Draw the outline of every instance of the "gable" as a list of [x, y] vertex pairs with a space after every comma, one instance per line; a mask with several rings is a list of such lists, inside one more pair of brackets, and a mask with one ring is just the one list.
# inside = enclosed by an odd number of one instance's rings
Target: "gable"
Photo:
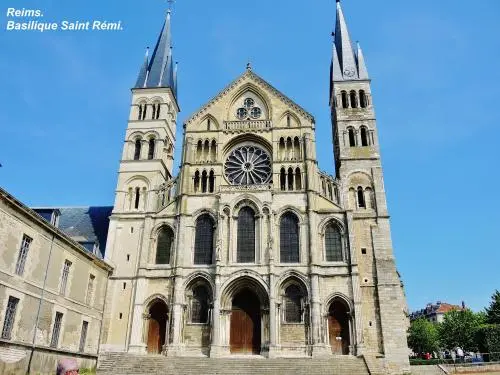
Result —
[[[198, 110], [185, 121], [185, 128], [195, 130], [192, 128], [208, 115], [213, 116], [220, 121], [264, 120], [273, 120], [277, 125], [283, 117], [283, 113], [290, 113], [296, 118], [306, 123], [314, 123], [314, 117], [304, 109], [249, 69], [230, 84], [212, 99]], [[253, 104], [246, 106], [244, 101], [248, 99], [253, 100]], [[246, 114], [243, 109], [247, 110]]]

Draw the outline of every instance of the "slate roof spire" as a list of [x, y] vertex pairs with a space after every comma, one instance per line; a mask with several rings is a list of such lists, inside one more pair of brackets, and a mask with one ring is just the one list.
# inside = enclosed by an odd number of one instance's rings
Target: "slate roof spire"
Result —
[[334, 81], [353, 80], [358, 80], [369, 79], [363, 55], [360, 46], [355, 50], [352, 43], [345, 18], [343, 12], [340, 0], [336, 0], [336, 25], [334, 35], [334, 42], [332, 64], [332, 78]]
[[147, 59], [141, 68], [135, 87], [136, 88], [143, 88], [170, 87], [175, 97], [177, 96], [176, 74], [174, 72], [173, 56], [172, 49], [171, 26], [171, 12], [170, 8], [167, 12], [166, 18], [154, 49], [150, 60]]

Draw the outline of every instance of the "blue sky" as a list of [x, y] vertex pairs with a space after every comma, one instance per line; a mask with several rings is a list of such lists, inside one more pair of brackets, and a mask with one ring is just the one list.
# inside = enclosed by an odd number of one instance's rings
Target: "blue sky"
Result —
[[[361, 42], [372, 80], [396, 260], [405, 284], [410, 310], [417, 309], [432, 301], [464, 302], [476, 310], [485, 306], [495, 288], [500, 289], [500, 249], [498, 244], [500, 201], [497, 190], [500, 180], [498, 173], [498, 103], [500, 44], [500, 2], [493, 0], [466, 1], [462, 0], [379, 1], [345, 0], [343, 5], [352, 38]], [[165, 2], [157, 0], [136, 1], [110, 0], [47, 1], [7, 0], [3, 5], [42, 9], [44, 21], [101, 19], [122, 21], [125, 30], [118, 32], [5, 32], [5, 11], [1, 18], [0, 57], [1, 82], [0, 141], [0, 185], [30, 206], [112, 205], [117, 171], [130, 104], [130, 88], [134, 83], [146, 46], [153, 46], [164, 19]], [[244, 71], [246, 61], [251, 60], [254, 71], [312, 113], [316, 117], [318, 157], [321, 169], [334, 174], [328, 99], [331, 35], [335, 21], [334, 1], [258, 0], [247, 2], [230, 0], [200, 1], [178, 0], [172, 17], [175, 58], [179, 61], [179, 100], [182, 111], [179, 120], [177, 155], [180, 151], [183, 120]]]

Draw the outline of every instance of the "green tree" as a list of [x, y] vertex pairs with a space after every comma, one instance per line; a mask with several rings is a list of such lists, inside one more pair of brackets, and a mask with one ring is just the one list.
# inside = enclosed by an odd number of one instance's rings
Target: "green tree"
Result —
[[500, 293], [497, 289], [494, 294], [492, 296], [492, 300], [489, 307], [487, 309], [486, 307], [487, 322], [490, 324], [500, 324]]
[[423, 318], [416, 319], [412, 322], [408, 332], [408, 344], [411, 349], [416, 353], [420, 354], [421, 353], [432, 352], [438, 349], [438, 331], [436, 325], [430, 322]]
[[451, 349], [456, 347], [460, 347], [466, 351], [473, 351], [477, 350], [477, 346], [476, 333], [480, 326], [483, 319], [481, 315], [473, 313], [470, 309], [464, 310], [454, 310], [445, 314], [443, 322], [438, 327], [440, 342], [444, 348]]

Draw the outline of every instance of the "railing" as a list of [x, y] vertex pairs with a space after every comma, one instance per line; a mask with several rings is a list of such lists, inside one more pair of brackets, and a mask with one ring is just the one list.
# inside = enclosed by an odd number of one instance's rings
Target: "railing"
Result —
[[270, 130], [272, 127], [272, 122], [269, 120], [248, 120], [244, 121], [224, 121], [224, 127], [225, 131], [234, 132], [253, 130], [261, 131], [264, 130]]
[[251, 191], [269, 191], [273, 189], [273, 186], [270, 184], [260, 184], [256, 185], [220, 185], [219, 190], [221, 192], [232, 192]]

